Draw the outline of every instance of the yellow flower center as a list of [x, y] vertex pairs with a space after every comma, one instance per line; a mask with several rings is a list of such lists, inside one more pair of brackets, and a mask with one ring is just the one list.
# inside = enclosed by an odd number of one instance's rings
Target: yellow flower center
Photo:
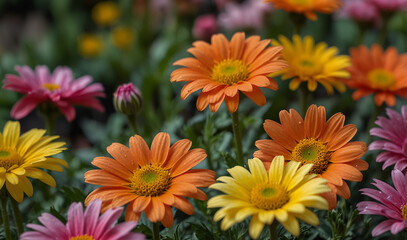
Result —
[[323, 63], [318, 62], [318, 60], [313, 58], [309, 56], [304, 56], [306, 57], [299, 57], [295, 62], [293, 68], [297, 70], [297, 74], [298, 76], [307, 77], [312, 77], [321, 73], [323, 68]]
[[394, 85], [396, 81], [396, 80], [393, 75], [393, 74], [386, 70], [382, 69], [376, 69], [369, 72], [367, 77], [369, 82], [370, 82], [372, 88], [377, 89], [388, 89]]
[[94, 236], [90, 236], [85, 234], [85, 235], [78, 236], [74, 237], [72, 237], [68, 240], [96, 240], [92, 237]]
[[402, 216], [404, 220], [407, 220], [407, 204], [404, 204], [402, 208]]
[[133, 175], [130, 181], [131, 181], [130, 186], [134, 191], [137, 195], [144, 196], [156, 196], [160, 195], [165, 192], [168, 188], [171, 182], [171, 176], [169, 170], [163, 168], [154, 164], [146, 165], [142, 167], [137, 170], [133, 171]]
[[214, 81], [224, 84], [228, 85], [232, 85], [239, 82], [244, 81], [249, 77], [249, 73], [248, 66], [241, 61], [242, 60], [232, 59], [226, 59], [221, 62], [215, 65], [213, 68], [211, 77], [212, 77]]
[[285, 189], [278, 185], [266, 182], [258, 185], [252, 189], [250, 198], [250, 202], [257, 207], [261, 209], [268, 210], [274, 210], [280, 208], [288, 202], [289, 198], [286, 189]]
[[58, 89], [61, 87], [57, 84], [51, 83], [45, 83], [41, 85], [41, 87], [45, 88], [51, 91], [53, 91]]
[[312, 4], [312, 0], [289, 0], [290, 3], [294, 5], [305, 6], [311, 6]]
[[14, 151], [10, 150], [0, 150], [0, 167], [2, 167], [6, 169], [7, 170], [16, 168], [22, 164], [23, 163], [22, 159], [19, 155], [19, 154]]
[[311, 173], [320, 174], [324, 172], [328, 166], [331, 153], [327, 151], [326, 144], [318, 140], [311, 138], [301, 140], [294, 149], [291, 154], [291, 160], [297, 161], [303, 164], [314, 163], [313, 167], [310, 172]]

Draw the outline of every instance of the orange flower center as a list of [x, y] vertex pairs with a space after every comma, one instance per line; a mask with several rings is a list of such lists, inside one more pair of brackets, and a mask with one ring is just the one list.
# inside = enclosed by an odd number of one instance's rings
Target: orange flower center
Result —
[[407, 220], [407, 204], [404, 204], [402, 208], [402, 216], [404, 220]]
[[319, 174], [323, 173], [329, 165], [329, 161], [331, 153], [326, 149], [326, 144], [319, 140], [311, 138], [301, 140], [294, 149], [291, 154], [291, 160], [297, 161], [303, 164], [314, 163], [310, 173]]
[[369, 72], [367, 77], [370, 84], [372, 88], [377, 89], [388, 89], [394, 85], [396, 81], [396, 80], [393, 75], [393, 74], [386, 70], [380, 69], [376, 69]]
[[268, 210], [274, 210], [280, 208], [288, 202], [289, 198], [286, 189], [285, 189], [278, 185], [266, 182], [267, 183], [262, 183], [253, 188], [251, 192], [250, 201], [252, 204], [261, 209]]
[[85, 234], [85, 235], [78, 236], [74, 237], [72, 237], [68, 240], [96, 240], [92, 237], [94, 236], [90, 236]]
[[133, 175], [130, 181], [131, 181], [130, 186], [134, 191], [137, 195], [144, 196], [157, 196], [163, 194], [168, 188], [171, 182], [171, 176], [169, 170], [163, 168], [155, 164], [150, 164], [152, 165], [147, 165], [143, 166], [137, 170], [133, 171]]
[[213, 67], [211, 76], [213, 80], [219, 83], [228, 85], [232, 85], [239, 82], [244, 81], [246, 81], [249, 76], [249, 71], [248, 66], [241, 61], [242, 60], [232, 59], [226, 59], [221, 62], [217, 64]]
[[321, 73], [324, 63], [312, 58], [311, 56], [305, 56], [297, 59], [294, 64], [293, 69], [297, 69], [297, 75], [301, 77], [308, 77], [306, 76], [312, 77]]
[[16, 168], [19, 166], [23, 163], [22, 159], [19, 155], [19, 154], [14, 151], [8, 150], [0, 150], [0, 167], [2, 167], [6, 169], [7, 170], [11, 170]]
[[53, 91], [58, 89], [61, 87], [57, 84], [51, 83], [45, 83], [40, 86], [49, 90], [49, 91]]
[[312, 6], [312, 0], [289, 0], [290, 3], [294, 5], [303, 6]]

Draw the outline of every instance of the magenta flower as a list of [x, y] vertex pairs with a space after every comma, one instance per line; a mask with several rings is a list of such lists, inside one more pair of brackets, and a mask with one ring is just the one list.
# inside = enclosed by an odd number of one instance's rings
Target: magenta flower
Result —
[[373, 185], [380, 190], [365, 188], [360, 190], [363, 194], [376, 200], [379, 202], [368, 201], [364, 201], [357, 204], [357, 207], [361, 215], [362, 214], [381, 215], [389, 219], [382, 222], [375, 227], [372, 232], [372, 236], [377, 236], [385, 232], [390, 230], [393, 235], [398, 233], [407, 227], [407, 180], [405, 175], [399, 170], [392, 170], [392, 178], [395, 189], [388, 184], [379, 180], [375, 179]]
[[368, 0], [346, 0], [348, 1], [343, 1], [343, 6], [339, 14], [341, 18], [342, 17], [350, 18], [358, 22], [372, 22], [377, 24], [380, 20], [380, 15], [379, 11], [376, 6], [367, 1], [370, 1]]
[[382, 168], [384, 169], [391, 165], [395, 165], [395, 169], [402, 171], [407, 167], [407, 106], [403, 106], [401, 109], [401, 114], [389, 108], [386, 109], [386, 112], [389, 118], [379, 116], [375, 123], [381, 128], [374, 128], [370, 130], [370, 134], [384, 139], [372, 142], [369, 146], [369, 150], [385, 150], [377, 156], [376, 161], [379, 162], [384, 162]]
[[195, 19], [193, 30], [193, 35], [195, 39], [209, 40], [213, 34], [217, 33], [217, 25], [216, 18], [215, 16], [211, 14], [206, 14], [208, 15], [202, 15]]
[[382, 11], [397, 11], [407, 6], [407, 0], [369, 0], [369, 2], [373, 4]]
[[52, 103], [64, 114], [68, 121], [72, 121], [75, 117], [75, 110], [73, 105], [80, 105], [98, 110], [103, 112], [104, 108], [96, 97], [104, 97], [103, 88], [101, 84], [97, 83], [89, 85], [92, 80], [92, 76], [84, 76], [75, 80], [71, 69], [64, 67], [57, 67], [51, 75], [46, 66], [37, 66], [35, 72], [27, 66], [16, 66], [16, 70], [20, 76], [10, 74], [6, 75], [3, 88], [21, 93], [26, 95], [14, 105], [11, 111], [11, 116], [16, 119], [21, 119], [30, 113], [39, 103]]
[[66, 225], [49, 213], [43, 213], [38, 219], [44, 225], [31, 224], [27, 224], [27, 227], [36, 230], [25, 232], [20, 236], [20, 240], [31, 240], [35, 239], [48, 240], [61, 240], [84, 239], [107, 240], [144, 240], [145, 238], [144, 234], [130, 232], [138, 223], [134, 221], [130, 221], [118, 224], [115, 227], [114, 224], [121, 214], [123, 208], [114, 208], [109, 209], [100, 216], [99, 216], [101, 208], [102, 200], [96, 199], [89, 204], [84, 213], [82, 203], [72, 203], [68, 211], [68, 219]]
[[129, 84], [123, 84], [119, 86], [114, 94], [114, 106], [117, 111], [127, 115], [131, 115], [134, 114], [141, 109], [143, 99], [141, 91], [135, 86], [131, 83], [127, 83]]

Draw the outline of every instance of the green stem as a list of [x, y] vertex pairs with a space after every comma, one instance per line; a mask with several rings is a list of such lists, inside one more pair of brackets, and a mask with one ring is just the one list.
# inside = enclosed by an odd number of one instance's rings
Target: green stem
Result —
[[12, 207], [14, 220], [17, 227], [17, 230], [19, 235], [23, 233], [24, 231], [23, 223], [22, 220], [20, 211], [18, 202], [12, 197], [9, 194], [10, 202], [11, 200], [11, 205]]
[[136, 114], [132, 114], [130, 115], [126, 115], [127, 117], [128, 123], [131, 128], [133, 132], [133, 134], [137, 134], [138, 130], [137, 132], [137, 123]]
[[307, 21], [306, 17], [302, 14], [292, 13], [289, 14], [290, 19], [294, 26], [294, 33], [300, 35], [301, 31], [305, 25], [306, 21]]
[[55, 118], [51, 115], [45, 115], [44, 118], [47, 131], [47, 134], [50, 135], [54, 135], [55, 131]]
[[378, 43], [383, 47], [385, 43], [387, 38], [388, 26], [389, 21], [392, 15], [392, 13], [390, 12], [383, 12], [381, 13], [382, 19], [382, 25], [381, 27], [379, 36]]
[[153, 222], [153, 240], [160, 240], [160, 235], [159, 226], [159, 222], [155, 222], [154, 224]]
[[278, 238], [278, 233], [277, 229], [278, 223], [275, 219], [272, 224], [268, 225], [270, 232], [270, 240], [277, 240]]
[[9, 218], [7, 210], [7, 194], [5, 191], [5, 186], [3, 186], [2, 192], [0, 195], [0, 203], [2, 215], [3, 224], [6, 238], [6, 240], [11, 240], [11, 234], [10, 227]]
[[359, 25], [359, 32], [356, 43], [357, 45], [358, 46], [362, 44], [363, 42], [364, 37], [366, 32], [366, 28], [363, 26]]
[[308, 108], [309, 102], [308, 104], [309, 96], [309, 92], [306, 84], [303, 84], [301, 87], [302, 94], [301, 95], [301, 114], [305, 117], [306, 112]]
[[235, 140], [235, 141], [237, 152], [236, 154], [239, 165], [244, 166], [243, 154], [242, 147], [242, 139], [241, 135], [239, 119], [238, 113], [237, 109], [233, 114], [232, 112], [233, 125], [233, 129]]

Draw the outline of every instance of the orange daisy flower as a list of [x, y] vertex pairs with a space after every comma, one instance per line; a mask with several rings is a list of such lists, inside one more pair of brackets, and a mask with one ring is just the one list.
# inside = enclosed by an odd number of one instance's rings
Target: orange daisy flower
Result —
[[203, 201], [207, 199], [206, 194], [196, 187], [206, 187], [214, 183], [216, 175], [213, 171], [205, 169], [190, 169], [207, 157], [205, 151], [201, 149], [190, 149], [192, 142], [186, 139], [180, 140], [170, 147], [170, 136], [165, 133], [160, 133], [155, 136], [150, 149], [144, 140], [138, 134], [129, 139], [129, 148], [119, 143], [114, 143], [106, 149], [114, 159], [106, 157], [96, 157], [91, 163], [101, 169], [85, 172], [85, 182], [102, 186], [89, 194], [85, 201], [86, 205], [95, 199], [102, 199], [102, 211], [129, 203], [125, 216], [126, 221], [131, 220], [138, 220], [143, 211], [151, 222], [161, 221], [165, 227], [173, 226], [173, 216], [170, 206], [174, 207], [190, 215], [194, 214], [194, 208], [183, 196], [194, 198]]
[[277, 83], [267, 75], [283, 69], [288, 66], [286, 62], [280, 58], [282, 46], [268, 47], [270, 40], [260, 40], [260, 36], [252, 36], [246, 39], [244, 33], [235, 33], [230, 42], [221, 34], [212, 35], [211, 44], [201, 41], [197, 41], [193, 43], [193, 47], [187, 50], [197, 58], [185, 58], [177, 61], [173, 64], [186, 67], [174, 71], [171, 75], [171, 82], [189, 82], [181, 89], [181, 97], [184, 101], [191, 93], [203, 89], [197, 100], [197, 108], [200, 112], [208, 106], [212, 112], [216, 112], [224, 100], [226, 105], [231, 113], [237, 110], [239, 102], [239, 90], [261, 107], [266, 101], [265, 97], [259, 87], [268, 88], [274, 90], [278, 89]]
[[317, 16], [315, 12], [327, 13], [331, 13], [337, 10], [341, 5], [341, 0], [263, 0], [267, 3], [272, 3], [276, 9], [282, 9], [288, 12], [293, 12], [305, 15], [308, 19], [312, 20], [316, 20]]
[[256, 145], [259, 150], [254, 153], [254, 156], [262, 160], [267, 169], [275, 156], [283, 155], [286, 161], [294, 160], [303, 163], [301, 164], [314, 163], [313, 167], [310, 172], [328, 180], [328, 185], [331, 189], [331, 192], [322, 194], [328, 201], [330, 209], [336, 208], [337, 199], [336, 194], [346, 199], [350, 198], [350, 191], [348, 185], [344, 180], [355, 181], [361, 181], [363, 177], [360, 171], [368, 169], [368, 163], [360, 159], [367, 150], [366, 144], [358, 141], [349, 142], [357, 132], [356, 127], [352, 124], [344, 126], [345, 116], [341, 113], [336, 113], [326, 122], [326, 116], [325, 107], [313, 105], [308, 108], [304, 121], [296, 111], [292, 109], [288, 112], [284, 110], [279, 113], [281, 124], [267, 119], [264, 124], [265, 131], [273, 140], [260, 140], [256, 141]]
[[384, 102], [389, 106], [394, 106], [396, 102], [395, 94], [406, 99], [407, 97], [407, 54], [398, 55], [396, 48], [390, 47], [383, 51], [380, 45], [374, 44], [370, 50], [365, 46], [360, 46], [350, 50], [351, 58], [351, 66], [347, 69], [351, 75], [351, 79], [343, 79], [343, 82], [352, 89], [357, 89], [353, 94], [353, 99], [357, 100], [370, 94], [375, 93], [374, 101], [377, 106], [381, 106]]

